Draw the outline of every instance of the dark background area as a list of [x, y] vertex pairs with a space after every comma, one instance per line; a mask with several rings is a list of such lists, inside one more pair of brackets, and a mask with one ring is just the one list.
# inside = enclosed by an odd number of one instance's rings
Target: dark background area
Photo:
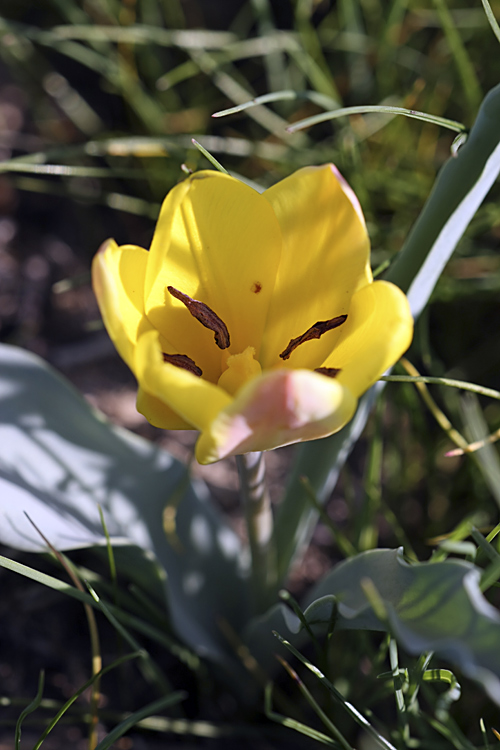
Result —
[[[22, 158], [25, 164], [53, 164], [71, 169], [61, 175], [0, 166], [0, 340], [36, 352], [71, 380], [91, 403], [117, 423], [155, 441], [182, 461], [189, 461], [196, 435], [156, 431], [135, 411], [135, 381], [114, 350], [101, 324], [89, 277], [91, 259], [105, 238], [148, 247], [161, 200], [184, 175], [180, 165], [207, 169], [208, 163], [190, 142], [199, 137], [228, 168], [267, 187], [303, 164], [335, 160], [359, 196], [372, 238], [374, 267], [392, 258], [400, 248], [450, 150], [453, 135], [433, 125], [397, 118], [391, 121], [360, 117], [319, 125], [294, 139], [272, 126], [269, 114], [257, 121], [247, 113], [214, 120], [211, 113], [245, 100], [277, 89], [314, 90], [325, 98], [339, 96], [341, 106], [389, 102], [458, 120], [470, 127], [483, 94], [500, 79], [498, 46], [478, 3], [457, 2], [451, 17], [465, 48], [465, 64], [434, 4], [385, 2], [258, 3], [187, 0], [180, 2], [15, 2], [3, 0], [0, 21], [0, 161]], [[436, 536], [449, 533], [465, 517], [481, 518], [487, 528], [496, 522], [497, 512], [480, 467], [460, 459], [444, 459], [449, 442], [410, 386], [390, 386], [326, 508], [337, 527], [354, 538], [357, 519], [376, 496], [371, 522], [381, 547], [410, 542], [421, 560], [428, 558]], [[418, 327], [409, 358], [423, 371], [462, 378], [500, 389], [500, 320], [499, 189], [497, 183], [461, 243]], [[0, 568], [0, 750], [12, 750], [13, 722], [35, 693], [40, 668], [47, 670], [46, 698], [62, 701], [88, 678], [90, 666], [88, 633], [81, 606]], [[274, 55], [226, 57], [230, 42], [215, 49], [167, 45], [72, 41], [73, 47], [42, 33], [67, 25], [122, 27], [144, 24], [168, 31], [207, 30], [231, 33], [242, 51], [246, 41], [272, 37]], [[304, 560], [293, 572], [289, 587], [298, 597], [341, 556], [326, 526], [320, 524]], [[192, 684], [177, 662], [166, 662], [173, 681], [191, 688], [186, 714], [214, 720], [239, 719], [229, 698]], [[354, 683], [367, 702], [375, 681], [375, 658], [356, 658], [361, 645], [343, 634], [336, 651], [338, 676]], [[113, 711], [132, 710], [152, 699], [133, 666], [103, 684], [105, 708]], [[230, 461], [193, 471], [208, 482], [219, 505], [241, 531], [235, 466]], [[216, 747], [216, 741], [135, 733], [115, 744], [117, 748]], [[455, 719], [476, 736], [479, 715], [495, 725], [495, 713], [475, 687], [468, 687]], [[49, 750], [86, 747], [85, 730], [73, 717], [42, 745]], [[267, 110], [287, 123], [318, 113], [321, 107], [307, 99], [273, 104]], [[271, 492], [278, 501], [294, 448], [268, 454]], [[459, 395], [436, 391], [437, 403], [464, 429]], [[384, 451], [379, 477], [370, 476], [367, 459], [375, 436], [382, 436]], [[52, 561], [5, 549], [6, 555], [56, 575]], [[500, 410], [494, 402], [481, 402], [490, 431], [500, 426]], [[102, 622], [104, 656], [116, 654], [116, 634]], [[42, 729], [25, 724], [22, 747], [30, 747]], [[386, 695], [380, 713], [389, 724], [395, 719]], [[89, 567], [100, 563], [78, 551], [74, 560]], [[371, 656], [380, 645], [367, 637], [362, 645]], [[281, 31], [297, 45], [283, 54]], [[291, 733], [283, 746], [308, 747]], [[260, 747], [254, 739], [237, 737], [240, 747]], [[235, 737], [224, 742], [220, 747], [234, 747]], [[270, 738], [261, 747], [280, 747]], [[476, 78], [467, 79], [467, 63]]]

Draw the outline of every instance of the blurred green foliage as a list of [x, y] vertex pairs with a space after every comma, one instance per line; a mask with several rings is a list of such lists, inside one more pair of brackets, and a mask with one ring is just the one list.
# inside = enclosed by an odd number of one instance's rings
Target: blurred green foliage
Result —
[[[4, 72], [23, 91], [29, 139], [1, 137], [5, 156], [0, 168], [14, 188], [45, 194], [48, 206], [54, 194], [87, 206], [141, 216], [150, 228], [165, 194], [188, 171], [210, 166], [190, 140], [194, 137], [232, 173], [266, 188], [301, 165], [334, 161], [361, 200], [372, 242], [374, 269], [396, 255], [430, 192], [437, 171], [449, 156], [454, 134], [433, 124], [375, 112], [323, 123], [291, 135], [286, 125], [326, 110], [362, 104], [399, 106], [457, 120], [470, 128], [482, 98], [500, 79], [499, 45], [479, 0], [250, 0], [226, 3], [197, 0], [3, 0], [0, 21], [0, 54]], [[500, 463], [494, 450], [488, 460], [444, 457], [452, 444], [422, 403], [413, 385], [390, 384], [339, 484], [345, 513], [336, 519], [340, 532], [356, 550], [403, 543], [407, 552], [426, 559], [439, 538], [452, 534], [457, 541], [467, 538], [473, 525], [487, 532], [498, 519]], [[497, 183], [473, 220], [417, 326], [414, 343], [408, 357], [423, 373], [463, 378], [495, 388], [500, 388], [500, 255], [500, 191]], [[391, 679], [374, 686], [374, 678], [388, 647], [362, 634], [342, 633], [333, 640], [328, 659], [339, 688], [356, 704], [370, 708], [380, 701], [391, 721], [385, 698], [392, 695]], [[432, 394], [454, 424], [470, 440], [500, 427], [500, 407], [496, 402], [464, 400], [456, 390], [433, 387]], [[468, 692], [455, 718], [479, 746], [479, 717], [489, 710]], [[422, 731], [421, 747], [473, 747], [470, 742], [435, 728]], [[211, 118], [214, 112], [245, 103], [255, 97], [282, 91], [291, 93], [272, 103], [262, 104], [223, 118]], [[430, 706], [437, 700], [430, 685], [421, 686]], [[498, 19], [500, 8], [498, 0], [491, 7]]]

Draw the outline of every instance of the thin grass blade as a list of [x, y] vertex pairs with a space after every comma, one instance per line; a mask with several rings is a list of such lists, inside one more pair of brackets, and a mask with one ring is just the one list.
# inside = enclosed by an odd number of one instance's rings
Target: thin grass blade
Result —
[[45, 675], [44, 671], [42, 670], [39, 675], [37, 694], [33, 700], [21, 713], [16, 724], [14, 741], [15, 745], [15, 750], [20, 750], [21, 729], [23, 721], [28, 715], [36, 710], [40, 705], [42, 701]]
[[33, 747], [33, 750], [38, 750], [48, 735], [57, 724], [62, 717], [78, 698], [90, 687], [97, 681], [98, 683], [103, 675], [121, 665], [133, 659], [141, 656], [141, 651], [137, 651], [123, 656], [112, 662], [112, 663], [95, 674], [81, 686], [59, 710], [55, 716], [50, 722], [38, 739]]
[[178, 704], [187, 697], [187, 693], [183, 691], [178, 691], [151, 703], [130, 715], [129, 717], [114, 728], [97, 746], [94, 750], [107, 750], [121, 737], [140, 721], [160, 711]]
[[342, 108], [318, 114], [299, 121], [287, 127], [287, 132], [292, 133], [323, 122], [357, 114], [362, 114], [375, 113], [393, 115], [401, 115], [443, 127], [459, 133], [465, 131], [465, 126], [460, 122], [422, 112], [401, 107], [384, 105], [362, 105], [350, 107]]

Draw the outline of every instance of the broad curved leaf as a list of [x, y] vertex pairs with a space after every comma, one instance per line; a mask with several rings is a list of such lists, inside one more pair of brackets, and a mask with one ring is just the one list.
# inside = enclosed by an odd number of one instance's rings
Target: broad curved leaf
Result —
[[[332, 615], [337, 617], [336, 628], [348, 629], [390, 630], [405, 649], [415, 655], [430, 651], [460, 668], [465, 675], [480, 682], [493, 700], [500, 705], [500, 614], [482, 595], [479, 588], [480, 570], [469, 563], [455, 559], [432, 563], [406, 563], [401, 550], [372, 550], [356, 556], [334, 567], [317, 585], [309, 598], [310, 605], [305, 611], [306, 618], [314, 627], [321, 623], [329, 626]], [[300, 621], [285, 605], [279, 605], [258, 621], [252, 622], [246, 632], [248, 642], [252, 651], [260, 651], [262, 658], [270, 658], [270, 653], [265, 653], [264, 632], [274, 629], [297, 645], [304, 637]], [[368, 580], [371, 584], [385, 610], [387, 619], [383, 621], [377, 617], [365, 593], [364, 586]]]
[[[46, 546], [25, 515], [29, 516], [57, 549], [64, 550], [103, 544], [105, 539], [97, 508], [101, 505], [113, 544], [124, 545], [120, 559], [141, 586], [148, 585], [147, 574], [153, 576], [148, 587], [153, 594], [157, 591], [159, 578], [165, 580], [173, 626], [183, 641], [199, 652], [220, 660], [230, 652], [217, 624], [222, 616], [238, 631], [246, 616], [246, 586], [241, 574], [239, 539], [210, 504], [208, 491], [202, 483], [191, 484], [184, 467], [165, 452], [126, 431], [113, 427], [93, 411], [73, 388], [38, 357], [15, 347], [0, 345], [0, 542], [21, 550], [46, 552]], [[146, 572], [131, 544], [141, 548], [156, 561]], [[166, 535], [163, 523], [167, 521], [170, 532]]]

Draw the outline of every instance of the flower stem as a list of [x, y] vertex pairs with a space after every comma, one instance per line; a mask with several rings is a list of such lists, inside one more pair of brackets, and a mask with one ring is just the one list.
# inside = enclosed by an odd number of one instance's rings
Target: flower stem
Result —
[[265, 476], [265, 461], [263, 452], [253, 452], [236, 457], [240, 483], [241, 496], [244, 508], [251, 558], [251, 583], [254, 613], [262, 613], [276, 600], [277, 592], [277, 564], [274, 537], [274, 524], [271, 504]]

